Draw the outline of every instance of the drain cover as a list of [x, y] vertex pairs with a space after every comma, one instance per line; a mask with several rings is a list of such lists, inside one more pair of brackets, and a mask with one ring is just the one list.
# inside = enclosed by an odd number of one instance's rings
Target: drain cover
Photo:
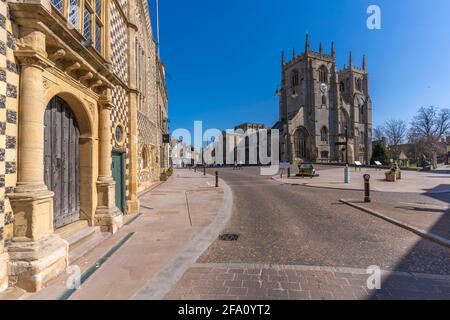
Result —
[[223, 234], [219, 236], [219, 240], [224, 241], [237, 241], [239, 237], [239, 235], [237, 234]]

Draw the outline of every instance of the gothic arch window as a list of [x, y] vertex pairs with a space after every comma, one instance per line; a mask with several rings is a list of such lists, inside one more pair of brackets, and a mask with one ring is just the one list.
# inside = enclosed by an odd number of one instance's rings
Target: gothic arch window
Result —
[[324, 128], [323, 126], [320, 132], [321, 136], [321, 141], [327, 143], [328, 143], [328, 131], [327, 127], [324, 126]]
[[319, 81], [322, 83], [328, 83], [328, 71], [326, 67], [325, 66], [321, 66], [319, 69]]
[[297, 70], [293, 70], [291, 74], [291, 83], [292, 87], [295, 87], [299, 85], [299, 72]]
[[340, 133], [344, 134], [347, 127], [348, 131], [349, 130], [348, 126], [349, 122], [349, 116], [347, 112], [344, 108], [341, 108], [340, 111], [339, 122], [340, 120]]
[[358, 79], [355, 79], [356, 84], [356, 88], [358, 91], [362, 91], [362, 82], [360, 78], [356, 78]]
[[294, 138], [295, 140], [295, 152], [296, 158], [308, 160], [309, 156], [307, 141], [308, 141], [308, 133], [306, 129], [302, 127], [296, 131]]
[[341, 81], [339, 85], [340, 92], [344, 92], [345, 90], [345, 85], [343, 81]]

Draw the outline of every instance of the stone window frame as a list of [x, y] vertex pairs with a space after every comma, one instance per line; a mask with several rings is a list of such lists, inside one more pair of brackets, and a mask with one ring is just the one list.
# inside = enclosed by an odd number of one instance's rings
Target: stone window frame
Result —
[[321, 142], [328, 144], [329, 139], [328, 128], [325, 126], [323, 126], [320, 131]]
[[[69, 10], [72, 0], [53, 0], [51, 2], [52, 6], [56, 12], [63, 16], [66, 20], [88, 43], [91, 46], [95, 49], [97, 53], [103, 56], [105, 48], [105, 31], [106, 11], [105, 0], [78, 0], [78, 20], [76, 25], [71, 24], [69, 20]], [[86, 17], [85, 13], [89, 13], [89, 34], [85, 32], [85, 17]], [[61, 6], [57, 6], [58, 4], [62, 4]], [[100, 32], [100, 37], [98, 34]]]
[[[116, 125], [114, 129], [114, 140], [118, 146], [124, 146], [126, 141], [126, 131], [124, 125], [123, 125], [120, 123]], [[121, 129], [122, 133], [122, 137], [121, 140], [117, 140], [116, 133], [116, 131], [117, 129]]]

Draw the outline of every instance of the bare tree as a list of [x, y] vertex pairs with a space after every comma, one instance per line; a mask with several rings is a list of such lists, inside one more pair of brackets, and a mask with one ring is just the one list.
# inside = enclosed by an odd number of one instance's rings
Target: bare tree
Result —
[[450, 131], [450, 109], [440, 109], [434, 106], [426, 107], [420, 108], [417, 115], [416, 115], [411, 123], [411, 127], [409, 135], [411, 141], [421, 146], [425, 154], [429, 158], [431, 158], [433, 167], [437, 168], [437, 156], [438, 152], [441, 152], [442, 147], [441, 140], [446, 138]]
[[391, 152], [394, 159], [398, 159], [401, 151], [400, 146], [404, 141], [408, 130], [407, 123], [403, 120], [392, 119], [387, 121], [384, 125], [384, 132], [388, 141], [389, 148]]
[[383, 127], [379, 126], [377, 126], [377, 127], [373, 129], [373, 138], [375, 141], [379, 141], [383, 140], [384, 137], [385, 139], [385, 136]]

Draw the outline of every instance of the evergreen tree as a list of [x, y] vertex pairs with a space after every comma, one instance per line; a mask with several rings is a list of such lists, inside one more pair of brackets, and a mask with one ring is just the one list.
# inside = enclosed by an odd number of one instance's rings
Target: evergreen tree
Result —
[[383, 141], [377, 141], [374, 145], [371, 163], [375, 163], [373, 162], [377, 161], [381, 162], [384, 165], [388, 165], [389, 161], [388, 152], [385, 145]]

